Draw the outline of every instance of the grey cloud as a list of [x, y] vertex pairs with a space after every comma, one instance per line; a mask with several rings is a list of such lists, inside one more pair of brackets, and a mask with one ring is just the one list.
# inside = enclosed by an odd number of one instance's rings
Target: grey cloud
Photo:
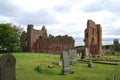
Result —
[[20, 25], [25, 25], [30, 23], [35, 24], [40, 24], [38, 25], [42, 24], [40, 25], [47, 24], [51, 25], [56, 23], [57, 25], [58, 22], [54, 15], [49, 12], [50, 11], [44, 10], [44, 9], [37, 12], [36, 13], [34, 12], [29, 13], [24, 11], [16, 5], [12, 3], [12, 0], [0, 0], [0, 16], [6, 17], [11, 20], [12, 18], [12, 21]]
[[75, 23], [70, 23], [65, 26], [79, 26], [79, 24]]
[[102, 25], [101, 23], [101, 25], [103, 29], [102, 29], [104, 33], [104, 35], [118, 35], [116, 36], [120, 35], [120, 29], [119, 25], [120, 27], [119, 21], [120, 23], [119, 18], [113, 17], [114, 18], [106, 19], [105, 19], [103, 23], [105, 24]]
[[72, 8], [77, 4], [80, 3], [81, 0], [65, 0], [60, 4], [55, 6], [53, 9], [54, 10], [61, 13], [69, 13]]
[[102, 1], [96, 0], [98, 1], [93, 2], [89, 4], [84, 5], [80, 8], [84, 11], [87, 12], [91, 12], [98, 11], [102, 9], [102, 4], [100, 4], [104, 2]]
[[102, 31], [105, 32], [105, 35], [114, 35], [119, 36], [120, 34], [120, 28], [115, 28], [110, 26], [106, 28]]
[[55, 16], [51, 14], [46, 10], [40, 10], [39, 12], [35, 13], [30, 13], [24, 12], [20, 14], [19, 15], [17, 18], [14, 18], [15, 21], [20, 24], [25, 24], [23, 25], [27, 24], [30, 24], [43, 25], [45, 24], [46, 26], [46, 24], [49, 25], [55, 24], [59, 23], [55, 17]]
[[78, 37], [74, 37], [75, 41], [75, 45], [77, 46], [81, 45], [85, 45], [84, 44], [83, 38], [79, 37], [78, 39]]
[[103, 42], [107, 42], [110, 41], [111, 42], [115, 39], [113, 38], [103, 38], [103, 40], [102, 38]]
[[82, 7], [81, 9], [86, 12], [94, 12], [104, 10], [112, 12], [117, 14], [120, 13], [119, 8], [120, 10], [120, 2], [117, 2], [117, 0], [116, 1], [112, 0], [95, 0], [95, 1], [89, 4], [87, 4], [83, 6]]
[[15, 17], [17, 13], [19, 13], [20, 8], [15, 6], [12, 2], [12, 0], [0, 0], [0, 16], [11, 17]]
[[63, 5], [58, 5], [54, 7], [54, 10], [58, 12], [69, 12], [70, 10], [71, 9], [67, 6]]

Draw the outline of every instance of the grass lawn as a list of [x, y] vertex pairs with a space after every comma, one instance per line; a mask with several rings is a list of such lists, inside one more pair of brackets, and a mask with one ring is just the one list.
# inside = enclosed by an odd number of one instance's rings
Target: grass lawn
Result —
[[[102, 64], [94, 63], [94, 67], [92, 68], [88, 68], [86, 63], [82, 63], [79, 61], [76, 63], [78, 64], [70, 65], [71, 70], [75, 72], [72, 74], [63, 75], [59, 74], [61, 73], [62, 66], [56, 65], [51, 63], [54, 62], [58, 62], [60, 61], [60, 57], [59, 55], [49, 54], [27, 53], [14, 53], [13, 55], [15, 56], [17, 61], [16, 64], [16, 74], [17, 80], [113, 80], [113, 75], [116, 69], [117, 73], [117, 80], [120, 80], [120, 64], [118, 65], [112, 65]], [[120, 61], [120, 56], [109, 56], [114, 59], [119, 59]], [[48, 68], [48, 65], [51, 65], [55, 68]], [[77, 58], [78, 61], [81, 58]]]

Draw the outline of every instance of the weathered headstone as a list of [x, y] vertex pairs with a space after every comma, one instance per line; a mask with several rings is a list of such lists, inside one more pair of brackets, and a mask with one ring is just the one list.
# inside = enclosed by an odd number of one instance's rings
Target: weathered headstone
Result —
[[68, 57], [68, 52], [67, 51], [63, 51], [62, 55], [61, 53], [62, 65], [63, 68], [62, 69], [62, 74], [68, 74], [72, 73], [71, 69], [70, 69]]
[[68, 58], [70, 59], [71, 58], [71, 54], [72, 50], [70, 48], [68, 51]]
[[11, 54], [6, 54], [0, 57], [0, 80], [16, 80], [16, 72], [15, 67], [16, 61], [15, 57]]
[[75, 64], [77, 61], [76, 62], [76, 57], [77, 53], [76, 55], [76, 50], [72, 50], [71, 53], [71, 57], [72, 61], [71, 59], [71, 64]]
[[90, 53], [89, 58], [90, 56], [90, 60], [88, 64], [88, 67], [92, 68], [93, 66], [92, 59], [92, 55]]

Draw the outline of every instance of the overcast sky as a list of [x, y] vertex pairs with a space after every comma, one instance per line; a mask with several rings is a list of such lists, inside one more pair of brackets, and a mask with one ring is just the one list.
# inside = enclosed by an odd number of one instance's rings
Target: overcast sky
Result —
[[21, 25], [26, 31], [27, 24], [34, 24], [36, 30], [37, 29], [41, 29], [43, 24], [44, 25], [45, 25], [49, 34], [58, 35], [66, 35], [73, 36], [76, 42], [75, 41], [75, 45], [84, 45], [83, 38], [84, 40], [84, 31], [87, 26], [86, 24], [88, 19], [94, 20], [93, 21], [97, 24], [101, 24], [103, 32], [102, 31], [102, 36], [103, 40], [102, 43], [105, 44], [112, 44], [114, 39], [119, 39], [120, 41], [120, 0], [0, 0], [0, 23], [14, 23], [12, 24]]

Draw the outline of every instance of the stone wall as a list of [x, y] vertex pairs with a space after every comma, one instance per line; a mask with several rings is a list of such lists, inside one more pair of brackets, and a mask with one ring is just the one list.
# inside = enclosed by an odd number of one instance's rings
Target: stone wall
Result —
[[23, 32], [23, 34], [21, 36], [21, 41], [22, 47], [25, 49], [23, 50], [27, 49], [27, 51], [32, 52], [37, 52], [52, 53], [60, 53], [64, 50], [74, 49], [74, 42], [75, 42], [73, 38], [69, 36], [65, 35], [66, 36], [55, 36], [55, 37], [51, 35], [48, 36], [47, 34], [47, 30], [44, 25], [41, 30], [37, 30], [33, 29], [33, 25], [28, 25], [27, 32], [28, 33]]
[[43, 52], [56, 53], [60, 53], [64, 50], [67, 50], [75, 48], [74, 47], [74, 39], [72, 37], [64, 36], [58, 36], [54, 37], [50, 38], [50, 37], [42, 39], [38, 39], [38, 42], [36, 43], [40, 43], [35, 46], [40, 48], [37, 48], [38, 50], [37, 49], [38, 53], [40, 49], [41, 51], [39, 52]]
[[94, 24], [96, 23], [91, 20], [88, 20], [87, 23], [87, 28], [85, 30], [85, 37], [84, 41], [85, 43], [85, 47], [87, 51], [85, 51], [89, 54], [90, 53], [94, 55], [99, 54], [100, 54], [100, 53], [102, 49], [102, 29], [100, 25], [101, 24]]

